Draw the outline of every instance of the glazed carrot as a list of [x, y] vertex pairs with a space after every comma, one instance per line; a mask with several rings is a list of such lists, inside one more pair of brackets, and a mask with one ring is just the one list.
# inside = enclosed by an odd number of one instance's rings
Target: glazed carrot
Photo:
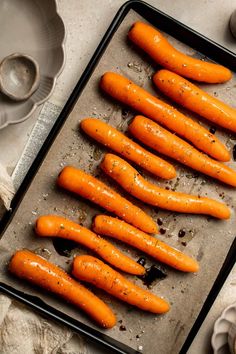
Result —
[[222, 163], [214, 160], [202, 153], [180, 138], [166, 130], [151, 120], [142, 116], [136, 116], [129, 127], [129, 131], [138, 139], [159, 153], [166, 155], [173, 158], [183, 164], [232, 186], [236, 187], [236, 172]]
[[125, 272], [132, 274], [138, 275], [142, 275], [145, 273], [145, 269], [139, 264], [119, 251], [117, 248], [88, 229], [77, 224], [65, 218], [55, 215], [46, 215], [38, 218], [35, 225], [35, 230], [38, 235], [42, 237], [58, 237], [75, 241], [96, 252], [99, 256], [112, 265], [120, 269]]
[[222, 219], [228, 219], [230, 216], [230, 212], [227, 206], [224, 204], [209, 198], [195, 196], [177, 192], [170, 191], [159, 187], [145, 180], [134, 168], [121, 158], [112, 154], [106, 154], [104, 159], [101, 164], [101, 169], [117, 182], [130, 194], [146, 203], [165, 209], [184, 213], [203, 214], [207, 214]]
[[77, 278], [83, 281], [88, 282], [104, 290], [114, 296], [122, 300], [143, 310], [155, 313], [166, 313], [169, 309], [169, 304], [164, 300], [156, 296], [150, 292], [139, 287], [125, 278], [123, 276], [101, 261], [91, 256], [82, 255], [84, 256], [77, 256], [74, 260], [72, 274]]
[[153, 80], [156, 86], [165, 94], [173, 100], [179, 104], [195, 112], [201, 116], [213, 122], [218, 125], [230, 130], [236, 133], [236, 109], [229, 106], [223, 102], [205, 92], [198, 87], [187, 80], [176, 74], [167, 70], [160, 70], [153, 76]]
[[58, 185], [87, 199], [97, 204], [110, 212], [111, 212], [140, 229], [148, 233], [157, 233], [157, 226], [150, 216], [148, 215], [139, 208], [133, 204], [106, 185], [94, 177], [88, 174], [83, 171], [67, 165], [60, 173], [57, 181]]
[[105, 328], [110, 328], [114, 326], [116, 322], [116, 317], [108, 306], [101, 300], [86, 288], [70, 277], [65, 271], [41, 257], [27, 250], [16, 251], [10, 262], [9, 267], [9, 271], [21, 279], [24, 279], [35, 285], [55, 294], [83, 310], [94, 320], [101, 326]]
[[188, 56], [174, 48], [160, 32], [153, 27], [145, 23], [139, 22], [135, 22], [131, 28], [128, 35], [129, 39], [151, 56], [155, 61], [164, 67], [185, 77], [198, 81], [210, 83], [222, 83], [231, 79], [232, 75], [230, 70], [220, 65], [204, 61]]
[[107, 236], [117, 239], [126, 243], [146, 253], [156, 259], [172, 267], [181, 271], [188, 272], [196, 272], [199, 270], [199, 266], [198, 262], [187, 255], [159, 240], [154, 237], [147, 234], [139, 230], [123, 221], [116, 218], [105, 215], [99, 215], [95, 217], [93, 224], [93, 230], [98, 233]]
[[89, 136], [93, 138], [100, 143], [113, 150], [128, 159], [134, 162], [141, 167], [154, 174], [155, 175], [165, 179], [170, 179], [175, 177], [176, 173], [175, 169], [172, 165], [161, 158], [154, 155], [140, 146], [120, 132], [111, 126], [102, 121], [98, 119], [90, 118], [85, 118], [80, 124], [82, 130], [86, 132]]
[[188, 140], [199, 149], [216, 159], [223, 161], [229, 161], [229, 153], [223, 144], [212, 134], [205, 128], [196, 122], [184, 115], [176, 109], [157, 98], [152, 95], [126, 78], [116, 73], [108, 72], [101, 77], [100, 85], [103, 90], [114, 98], [140, 112], [174, 132]]

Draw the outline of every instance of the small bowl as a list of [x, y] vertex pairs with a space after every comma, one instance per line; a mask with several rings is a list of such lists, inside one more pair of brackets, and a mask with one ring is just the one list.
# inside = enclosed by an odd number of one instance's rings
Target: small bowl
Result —
[[232, 14], [230, 18], [229, 25], [232, 35], [236, 38], [236, 9]]
[[236, 352], [236, 321], [234, 324], [233, 323], [229, 329], [228, 338], [228, 342], [231, 353], [231, 354], [235, 354]]
[[15, 101], [23, 101], [29, 98], [36, 90], [39, 86], [40, 80], [39, 66], [35, 59], [29, 56], [24, 54], [15, 53], [8, 56], [1, 62], [0, 67], [0, 88], [2, 93], [3, 93], [11, 99]]
[[236, 302], [226, 308], [218, 319], [215, 323], [212, 337], [211, 342], [213, 349], [214, 354], [228, 354], [230, 353], [235, 354], [235, 350], [236, 328]]

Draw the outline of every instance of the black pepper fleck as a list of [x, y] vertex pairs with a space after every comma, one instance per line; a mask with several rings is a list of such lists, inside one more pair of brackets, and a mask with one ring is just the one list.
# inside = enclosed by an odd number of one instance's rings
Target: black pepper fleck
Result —
[[210, 127], [209, 131], [211, 134], [215, 134], [216, 130], [216, 128], [214, 127]]
[[123, 325], [122, 324], [119, 328], [120, 331], [126, 331], [127, 330], [125, 326]]
[[162, 228], [160, 228], [159, 232], [160, 230], [160, 234], [162, 234], [162, 235], [166, 233], [166, 229]]
[[182, 238], [183, 237], [186, 235], [186, 230], [185, 229], [181, 229], [180, 231], [179, 229], [178, 237]]

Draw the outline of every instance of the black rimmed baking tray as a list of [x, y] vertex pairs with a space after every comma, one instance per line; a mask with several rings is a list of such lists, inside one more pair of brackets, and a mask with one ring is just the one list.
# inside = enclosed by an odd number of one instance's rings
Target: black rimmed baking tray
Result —
[[[223, 284], [235, 261], [236, 245], [234, 234], [235, 217], [234, 213], [235, 197], [234, 191], [201, 175], [197, 175], [177, 164], [178, 176], [171, 184], [177, 190], [195, 194], [199, 193], [223, 200], [232, 208], [232, 219], [227, 222], [199, 216], [179, 215], [147, 207], [135, 200], [131, 199], [154, 217], [163, 219], [163, 227], [166, 233], [157, 237], [197, 258], [202, 266], [199, 275], [182, 274], [167, 268], [167, 278], [155, 284], [151, 291], [166, 298], [173, 304], [170, 313], [164, 316], [154, 316], [134, 309], [113, 299], [94, 289], [93, 290], [112, 306], [118, 317], [128, 330], [120, 332], [118, 326], [110, 331], [101, 331], [91, 323], [89, 319], [71, 306], [27, 284], [22, 283], [7, 273], [7, 263], [16, 249], [21, 248], [37, 249], [46, 247], [51, 253], [50, 260], [68, 270], [74, 254], [86, 252], [83, 248], [74, 249], [67, 257], [58, 255], [50, 239], [44, 240], [37, 239], [32, 230], [33, 223], [38, 215], [45, 213], [56, 213], [81, 222], [86, 226], [90, 226], [92, 216], [100, 212], [100, 209], [55, 187], [56, 176], [64, 165], [72, 164], [98, 176], [122, 193], [120, 189], [103, 175], [98, 167], [105, 150], [81, 134], [78, 129], [79, 121], [86, 116], [96, 116], [125, 131], [128, 123], [135, 114], [100, 93], [98, 89], [98, 82], [102, 73], [109, 70], [120, 72], [159, 96], [152, 86], [150, 78], [157, 67], [150, 59], [127, 41], [127, 31], [134, 21], [141, 20], [149, 22], [165, 33], [174, 45], [190, 55], [202, 58], [207, 57], [234, 70], [236, 55], [145, 3], [140, 1], [129, 1], [119, 10], [88, 65], [18, 191], [12, 203], [12, 210], [5, 215], [1, 223], [0, 258], [0, 290], [29, 305], [43, 314], [48, 315], [75, 330], [119, 353], [136, 353], [139, 345], [143, 346], [144, 353], [164, 353], [185, 353]], [[231, 82], [224, 85], [203, 86], [207, 91], [217, 95], [229, 103], [233, 102], [235, 78]], [[234, 143], [234, 136], [220, 130], [216, 132], [230, 149]], [[126, 253], [137, 259], [143, 255], [123, 245], [116, 244]], [[178, 238], [178, 231], [184, 227], [187, 231], [185, 239]], [[169, 182], [158, 181], [159, 185], [170, 186]], [[132, 278], [138, 284], [142, 285], [141, 280]], [[138, 341], [135, 336], [144, 331]], [[155, 179], [145, 174], [146, 177], [156, 183]], [[147, 259], [148, 264], [152, 263], [152, 259]], [[234, 165], [232, 160], [229, 165]]]

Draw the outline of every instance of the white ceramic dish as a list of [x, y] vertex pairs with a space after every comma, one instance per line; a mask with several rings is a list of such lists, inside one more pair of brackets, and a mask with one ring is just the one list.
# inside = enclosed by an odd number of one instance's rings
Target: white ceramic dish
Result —
[[221, 316], [219, 317], [215, 323], [214, 328], [212, 339], [211, 341], [214, 353], [215, 354], [231, 354], [229, 353], [235, 354], [235, 350], [236, 328], [236, 302], [226, 308], [223, 312]]
[[0, 31], [1, 35], [0, 48], [0, 62], [5, 57], [13, 53], [24, 53], [35, 59], [39, 65], [40, 75], [40, 83], [38, 88], [30, 98], [25, 101], [19, 102], [13, 102], [3, 94], [0, 93], [0, 129], [10, 124], [18, 123], [27, 119], [38, 106], [48, 99], [52, 92], [58, 76], [61, 72], [63, 68], [65, 60], [64, 46], [65, 34], [65, 27], [63, 22], [57, 11], [56, 0], [0, 0]]

